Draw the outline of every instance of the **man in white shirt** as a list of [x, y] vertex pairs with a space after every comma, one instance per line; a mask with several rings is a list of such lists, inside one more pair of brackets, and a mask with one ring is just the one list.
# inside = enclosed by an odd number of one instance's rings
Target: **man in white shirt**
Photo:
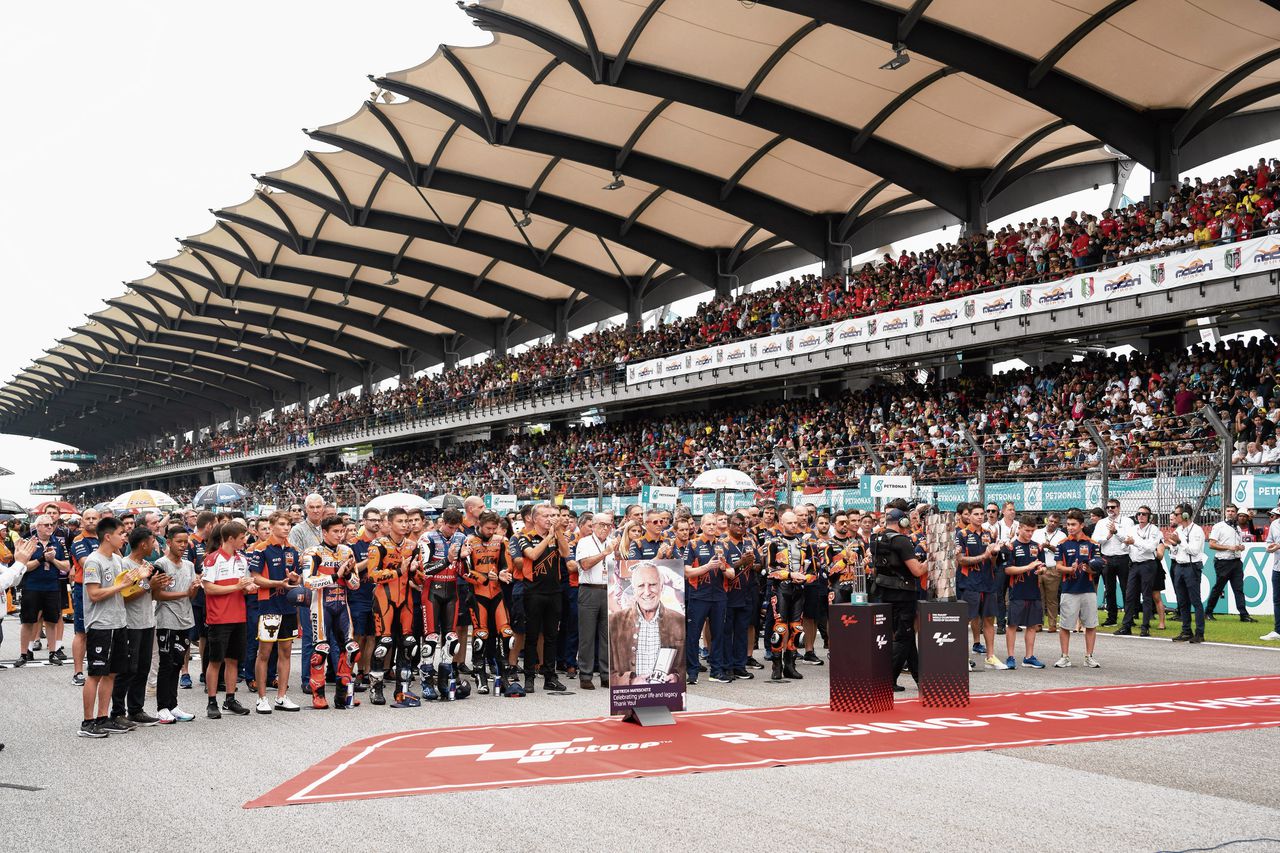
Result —
[[[1019, 528], [1016, 507], [1012, 501], [1006, 501], [1001, 507], [999, 516], [989, 528], [994, 541], [1002, 547], [1011, 548]], [[998, 565], [997, 570], [997, 580], [998, 588], [996, 634], [1003, 634], [1007, 626], [1009, 576]], [[989, 505], [987, 514], [988, 522], [991, 518]]]
[[1268, 641], [1280, 641], [1280, 505], [1270, 511], [1271, 520], [1266, 537], [1266, 550], [1272, 557], [1271, 569], [1273, 612], [1275, 622], [1273, 630], [1267, 634], [1261, 636], [1260, 639]]
[[[1201, 643], [1204, 639], [1204, 611], [1200, 596], [1200, 581], [1204, 559], [1205, 536], [1200, 526], [1193, 523], [1191, 506], [1183, 505], [1175, 509], [1173, 529], [1165, 536], [1165, 545], [1171, 551], [1172, 576], [1179, 616], [1183, 626], [1179, 635], [1172, 639], [1176, 642]], [[1191, 631], [1191, 609], [1195, 612], [1195, 633]]]
[[1165, 549], [1165, 541], [1158, 527], [1150, 523], [1151, 509], [1141, 505], [1135, 515], [1137, 523], [1124, 532], [1117, 534], [1128, 548], [1130, 567], [1125, 593], [1125, 616], [1120, 629], [1116, 631], [1115, 635], [1131, 635], [1140, 601], [1142, 606], [1143, 620], [1140, 636], [1150, 636], [1150, 622], [1155, 610], [1155, 583]]
[[608, 618], [607, 595], [608, 573], [614, 562], [613, 553], [618, 543], [617, 537], [612, 536], [613, 520], [611, 513], [597, 513], [591, 518], [590, 533], [577, 541], [574, 554], [578, 572], [578, 621], [577, 666], [581, 689], [594, 689], [591, 680], [593, 671], [599, 669], [602, 687], [609, 684], [606, 666], [608, 661]]
[[1060, 515], [1056, 512], [1050, 512], [1045, 517], [1045, 526], [1036, 530], [1032, 537], [1032, 542], [1040, 546], [1046, 571], [1039, 576], [1038, 582], [1049, 632], [1058, 631], [1059, 595], [1061, 584], [1061, 573], [1057, 571], [1057, 547], [1067, 538], [1067, 534], [1059, 527]]
[[1244, 537], [1241, 532], [1237, 506], [1227, 505], [1224, 511], [1224, 519], [1214, 525], [1209, 534], [1207, 545], [1214, 558], [1213, 568], [1215, 575], [1215, 581], [1205, 606], [1206, 619], [1213, 620], [1218, 600], [1224, 595], [1226, 588], [1230, 583], [1240, 621], [1245, 622], [1257, 621], [1248, 612], [1243, 590], [1244, 577], [1242, 555], [1245, 548]]
[[1133, 523], [1127, 518], [1121, 517], [1119, 499], [1111, 498], [1106, 502], [1105, 517], [1094, 525], [1092, 538], [1098, 543], [1106, 565], [1102, 577], [1107, 617], [1101, 627], [1116, 626], [1119, 606], [1126, 593], [1130, 571], [1130, 562], [1126, 540]]

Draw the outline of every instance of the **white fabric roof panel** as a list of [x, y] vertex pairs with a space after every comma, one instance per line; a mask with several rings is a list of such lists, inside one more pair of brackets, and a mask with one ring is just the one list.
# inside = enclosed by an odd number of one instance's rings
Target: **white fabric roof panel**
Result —
[[[1036, 177], [1036, 192], [1104, 182], [1118, 150], [1152, 167], [1157, 136], [1149, 111], [1219, 105], [1243, 112], [1280, 109], [1280, 54], [1280, 13], [1261, 0], [1019, 0], [757, 0], [482, 0], [464, 8], [496, 39], [486, 46], [439, 49], [418, 66], [389, 74], [381, 83], [393, 92], [312, 133], [339, 151], [314, 152], [263, 176], [259, 193], [218, 213], [224, 223], [187, 239], [187, 247], [102, 311], [58, 346], [32, 378], [85, 369], [84, 361], [127, 358], [118, 336], [181, 360], [182, 340], [218, 368], [235, 360], [226, 342], [240, 341], [249, 364], [245, 380], [276, 389], [292, 371], [316, 384], [327, 370], [351, 382], [366, 361], [392, 373], [406, 355], [424, 368], [461, 332], [471, 353], [491, 345], [494, 327], [513, 314], [524, 338], [547, 333], [564, 299], [623, 306], [630, 289], [686, 272], [709, 288], [726, 259], [754, 257], [756, 248], [823, 253], [837, 222], [841, 241], [858, 242], [857, 228], [886, 215], [942, 209], [952, 220], [963, 215], [972, 183], [1001, 168], [997, 189]], [[1226, 109], [1187, 117], [1175, 130], [1183, 147]], [[882, 69], [901, 39], [910, 61], [897, 70]], [[38, 420], [20, 420], [22, 429], [41, 431]], [[625, 186], [606, 191], [617, 169]], [[937, 216], [896, 222], [938, 222]]]

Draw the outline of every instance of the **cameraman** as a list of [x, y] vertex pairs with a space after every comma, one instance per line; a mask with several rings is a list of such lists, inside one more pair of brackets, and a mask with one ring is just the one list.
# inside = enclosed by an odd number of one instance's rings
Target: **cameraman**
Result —
[[891, 621], [893, 628], [892, 671], [895, 677], [895, 691], [906, 689], [896, 684], [896, 680], [905, 662], [918, 685], [919, 678], [918, 657], [914, 627], [917, 600], [920, 587], [919, 580], [927, 574], [927, 565], [918, 558], [914, 542], [903, 528], [908, 518], [908, 511], [898, 508], [890, 508], [885, 514], [885, 528], [871, 539], [871, 559], [874, 577], [869, 599], [875, 603], [885, 603], [891, 606]]

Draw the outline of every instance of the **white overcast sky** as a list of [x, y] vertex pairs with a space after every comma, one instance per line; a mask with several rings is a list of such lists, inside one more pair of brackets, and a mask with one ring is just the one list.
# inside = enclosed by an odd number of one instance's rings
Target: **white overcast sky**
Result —
[[[255, 187], [250, 175], [292, 164], [310, 144], [302, 131], [351, 116], [373, 88], [367, 77], [418, 65], [441, 44], [478, 44], [489, 40], [451, 0], [389, 0], [360, 4], [330, 0], [227, 0], [211, 4], [73, 0], [65, 3], [6, 3], [0, 50], [0, 102], [6, 106], [0, 141], [0, 257], [7, 313], [0, 381], [6, 381], [109, 299], [124, 292], [123, 282], [147, 275], [147, 263], [175, 253], [175, 238], [205, 231], [214, 221], [208, 210], [245, 201]], [[58, 470], [47, 458], [52, 442], [0, 435], [0, 465], [16, 473], [0, 479], [0, 495], [29, 505], [28, 484]]]
[[[414, 66], [428, 58], [439, 44], [478, 44], [489, 40], [451, 0], [390, 0], [360, 5], [334, 0], [229, 0], [216, 4], [74, 1], [67, 3], [7, 3], [0, 49], [0, 98], [6, 107], [0, 142], [0, 267], [4, 272], [6, 362], [0, 369], [4, 382], [109, 299], [124, 292], [123, 282], [147, 275], [146, 262], [168, 257], [176, 250], [175, 238], [205, 231], [214, 221], [208, 210], [245, 201], [254, 188], [250, 175], [292, 164], [310, 142], [300, 131], [349, 117], [373, 88], [367, 77]], [[0, 479], [0, 495], [31, 506], [27, 486], [62, 467], [49, 461], [47, 452], [58, 444], [0, 434], [0, 465], [16, 473]], [[1034, 216], [1105, 207], [1109, 187], [1034, 207]], [[1274, 144], [1190, 171], [1205, 177], [1279, 153]], [[1146, 193], [1146, 172], [1131, 180], [1127, 194], [1138, 199]], [[944, 231], [908, 241], [909, 249], [955, 236]], [[678, 308], [692, 311], [701, 296]]]

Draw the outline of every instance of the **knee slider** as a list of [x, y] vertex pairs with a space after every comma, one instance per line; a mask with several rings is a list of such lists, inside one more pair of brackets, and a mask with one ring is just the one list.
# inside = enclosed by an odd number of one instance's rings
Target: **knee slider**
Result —
[[445, 639], [445, 644], [446, 654], [450, 657], [455, 656], [461, 647], [461, 641], [456, 633], [449, 633]]
[[327, 655], [330, 650], [330, 645], [326, 642], [314, 644], [313, 650], [315, 655]]

